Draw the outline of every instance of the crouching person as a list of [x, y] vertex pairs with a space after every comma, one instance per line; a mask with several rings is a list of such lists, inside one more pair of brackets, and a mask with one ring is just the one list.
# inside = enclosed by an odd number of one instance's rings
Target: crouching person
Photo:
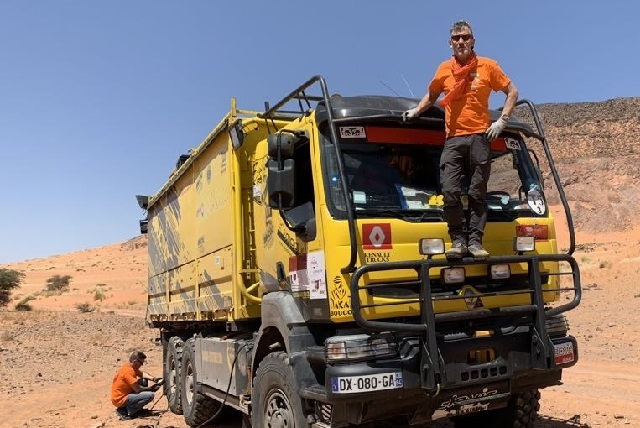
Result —
[[111, 389], [111, 399], [112, 403], [116, 408], [116, 412], [121, 420], [132, 419], [145, 413], [144, 406], [153, 400], [155, 392], [159, 389], [158, 383], [148, 386], [148, 379], [158, 382], [158, 380], [142, 372], [141, 368], [147, 358], [143, 352], [135, 351], [130, 355], [128, 362], [118, 369], [113, 379]]

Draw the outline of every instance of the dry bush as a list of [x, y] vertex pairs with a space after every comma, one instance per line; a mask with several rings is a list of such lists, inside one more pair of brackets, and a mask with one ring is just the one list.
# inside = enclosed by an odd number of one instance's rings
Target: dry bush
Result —
[[89, 290], [86, 292], [94, 294], [93, 295], [93, 299], [97, 301], [102, 301], [106, 299], [105, 290], [106, 284], [100, 283], [101, 284], [97, 284], [95, 289], [93, 290]]
[[6, 306], [9, 302], [11, 300], [10, 296], [13, 289], [19, 288], [25, 276], [25, 272], [10, 269], [6, 269], [2, 268], [0, 271], [0, 306]]
[[95, 309], [95, 307], [94, 307], [88, 303], [84, 302], [86, 303], [80, 303], [75, 305], [76, 309], [80, 312], [82, 313], [86, 313], [93, 312]]
[[605, 261], [601, 261], [599, 265], [600, 270], [601, 269], [605, 268], [609, 269], [612, 268], [612, 264], [611, 261], [607, 261], [609, 260]]
[[15, 306], [15, 310], [20, 311], [31, 311], [34, 309], [33, 308], [28, 302], [35, 299], [34, 295], [30, 295], [23, 297]]
[[0, 335], [0, 340], [2, 340], [4, 342], [9, 342], [14, 340], [15, 338], [15, 336], [13, 332], [7, 330], [2, 333], [2, 335]]
[[69, 275], [65, 275], [63, 276], [56, 274], [46, 280], [46, 290], [54, 292], [59, 292], [68, 291], [70, 283], [72, 277]]

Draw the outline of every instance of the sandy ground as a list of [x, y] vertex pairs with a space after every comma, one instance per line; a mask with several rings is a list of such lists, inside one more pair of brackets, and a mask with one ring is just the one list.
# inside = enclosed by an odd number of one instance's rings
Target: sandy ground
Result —
[[[118, 421], [109, 399], [111, 377], [133, 349], [142, 349], [149, 357], [144, 370], [161, 377], [161, 348], [155, 344], [156, 332], [147, 328], [144, 323], [146, 288], [146, 247], [139, 237], [128, 242], [44, 259], [30, 260], [0, 267], [24, 270], [27, 275], [25, 283], [14, 294], [9, 309], [25, 296], [33, 296], [31, 312], [0, 310], [0, 427], [123, 427], [185, 428], [183, 418], [167, 412], [166, 401], [159, 390], [154, 406], [156, 416], [130, 421]], [[555, 428], [610, 426], [640, 427], [640, 356], [638, 344], [640, 337], [640, 290], [637, 286], [640, 269], [640, 229], [610, 234], [594, 235], [578, 234], [576, 257], [582, 271], [583, 297], [581, 305], [568, 314], [572, 333], [579, 340], [580, 358], [578, 365], [564, 372], [564, 385], [543, 390], [538, 427]], [[56, 274], [72, 276], [70, 291], [58, 296], [44, 293], [46, 279]], [[430, 425], [437, 428], [450, 428], [450, 422], [442, 421]], [[84, 314], [76, 308], [81, 303], [93, 310]], [[223, 426], [240, 427], [239, 420], [232, 420]]]

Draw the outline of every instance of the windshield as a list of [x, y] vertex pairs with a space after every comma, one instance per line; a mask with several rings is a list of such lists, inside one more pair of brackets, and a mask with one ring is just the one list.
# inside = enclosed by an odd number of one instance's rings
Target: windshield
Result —
[[[367, 126], [337, 126], [343, 160], [344, 175], [354, 207], [359, 216], [387, 217], [392, 216], [423, 221], [442, 220], [443, 203], [440, 186], [439, 161], [444, 141], [444, 133], [436, 130]], [[489, 210], [489, 219], [506, 221], [524, 215], [546, 215], [546, 209], [532, 210], [529, 200], [536, 196], [542, 197], [539, 176], [523, 142], [515, 138], [501, 139], [492, 144], [492, 173], [488, 185], [487, 202]], [[323, 133], [323, 164], [328, 180], [328, 204], [334, 215], [341, 217], [345, 209], [345, 203], [335, 156], [335, 151], [325, 133]], [[464, 175], [462, 181], [463, 203], [466, 207], [466, 179]], [[537, 195], [529, 192], [533, 188], [538, 191]]]

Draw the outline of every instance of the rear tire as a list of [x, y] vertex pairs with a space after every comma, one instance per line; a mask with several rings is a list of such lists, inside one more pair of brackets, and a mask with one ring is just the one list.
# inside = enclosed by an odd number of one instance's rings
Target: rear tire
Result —
[[202, 393], [197, 370], [195, 354], [195, 340], [192, 338], [184, 342], [180, 375], [181, 380], [180, 384], [181, 390], [181, 404], [185, 420], [189, 426], [199, 426], [207, 422], [217, 413], [221, 406], [220, 402]]
[[254, 428], [280, 427], [295, 428], [309, 428], [304, 413], [301, 398], [299, 394], [293, 371], [287, 362], [287, 354], [282, 352], [268, 354], [259, 364], [253, 384], [251, 421]]
[[536, 389], [513, 395], [509, 400], [507, 407], [458, 417], [452, 417], [451, 420], [456, 428], [476, 428], [486, 426], [490, 426], [493, 428], [533, 428], [535, 423], [540, 406], [539, 407], [540, 394], [539, 390]]
[[181, 415], [183, 412], [181, 404], [180, 381], [180, 370], [182, 358], [182, 351], [184, 343], [180, 337], [171, 337], [168, 342], [166, 347], [163, 370], [163, 377], [164, 381], [163, 388], [164, 393], [167, 398], [169, 409], [175, 414]]

